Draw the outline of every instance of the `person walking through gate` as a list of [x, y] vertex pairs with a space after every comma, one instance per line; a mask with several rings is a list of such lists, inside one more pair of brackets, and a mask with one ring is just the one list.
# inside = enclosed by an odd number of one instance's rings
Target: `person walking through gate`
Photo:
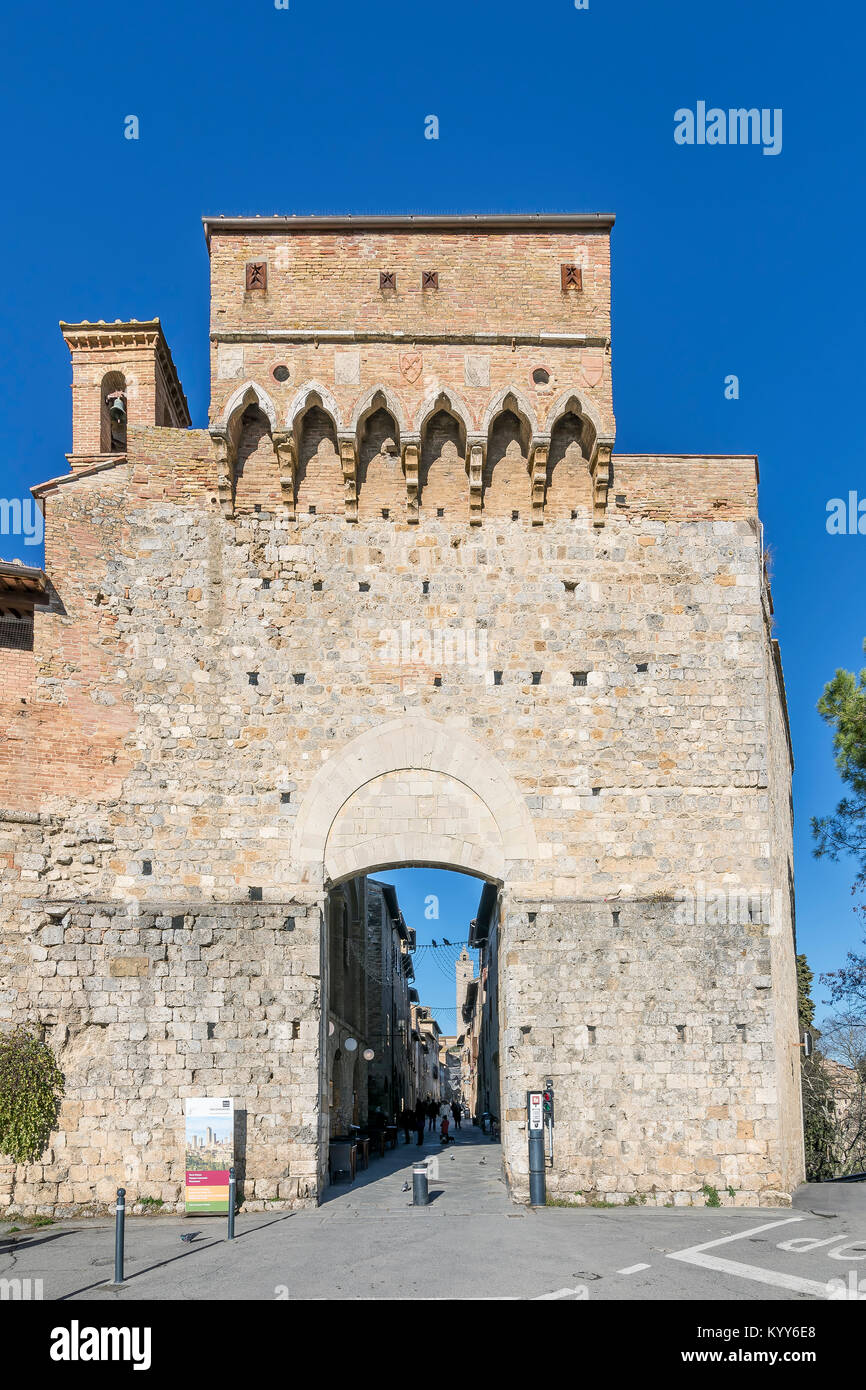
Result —
[[458, 1131], [461, 1127], [461, 1108], [458, 1102], [454, 1100], [451, 1105], [451, 1109], [455, 1126]]
[[400, 1119], [400, 1124], [403, 1130], [406, 1144], [408, 1145], [410, 1141], [410, 1132], [415, 1124], [415, 1115], [411, 1108], [405, 1107], [402, 1112]]

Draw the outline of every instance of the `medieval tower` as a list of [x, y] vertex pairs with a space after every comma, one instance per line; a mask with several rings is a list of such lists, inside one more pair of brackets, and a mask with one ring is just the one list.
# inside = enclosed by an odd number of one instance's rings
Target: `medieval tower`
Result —
[[503, 1152], [512, 1194], [528, 1195], [524, 1091], [550, 1076], [558, 1091], [553, 1192], [688, 1203], [706, 1182], [750, 1205], [783, 1203], [803, 1176], [793, 924], [791, 747], [757, 508], [756, 458], [616, 453], [610, 307], [610, 216], [561, 216], [206, 219], [212, 284], [210, 427], [195, 428], [159, 321], [62, 324], [72, 360], [72, 454], [34, 492], [46, 512], [45, 571], [0, 566], [0, 600], [16, 612], [15, 646], [0, 643], [0, 1026], [23, 1020], [46, 1030], [68, 1079], [60, 1126], [40, 1164], [0, 1168], [0, 1203], [57, 1211], [110, 1203], [117, 1186], [176, 1205], [182, 1196], [184, 1098], [231, 1095], [245, 1122], [242, 1186], [247, 1204], [315, 1202], [327, 1181], [329, 892], [338, 884], [388, 866], [431, 865], [471, 872], [498, 893], [488, 949], [496, 954]]

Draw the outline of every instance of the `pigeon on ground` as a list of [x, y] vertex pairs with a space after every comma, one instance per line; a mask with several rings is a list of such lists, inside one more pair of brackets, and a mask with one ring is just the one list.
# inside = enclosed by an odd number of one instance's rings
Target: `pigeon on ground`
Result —
[[410, 1184], [408, 1181], [404, 1181], [401, 1191], [405, 1192], [410, 1190]]
[[478, 1162], [482, 1165], [486, 1164], [486, 1158], [483, 1158]]
[[195, 1240], [198, 1233], [191, 1233], [187, 1234], [184, 1234], [180, 1236], [181, 1241], [188, 1243], [190, 1243]]

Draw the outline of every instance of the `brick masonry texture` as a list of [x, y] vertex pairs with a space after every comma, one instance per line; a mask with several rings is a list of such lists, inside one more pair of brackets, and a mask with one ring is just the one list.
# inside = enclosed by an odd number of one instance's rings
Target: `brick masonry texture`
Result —
[[[467, 868], [500, 884], [499, 1010], [504, 1158], [515, 1195], [527, 1196], [523, 1092], [549, 1074], [557, 1083], [557, 1157], [549, 1186], [575, 1199], [698, 1201], [705, 1182], [747, 1204], [782, 1204], [803, 1175], [792, 927], [791, 764], [781, 678], [761, 554], [755, 459], [602, 454], [614, 431], [610, 380], [608, 235], [595, 233], [219, 234], [211, 234], [213, 386], [210, 432], [130, 416], [126, 455], [92, 462], [88, 444], [69, 478], [43, 487], [51, 607], [37, 612], [33, 658], [3, 663], [0, 696], [0, 1027], [22, 1019], [45, 1027], [69, 1077], [60, 1130], [40, 1165], [0, 1168], [0, 1200], [30, 1211], [104, 1208], [118, 1183], [176, 1206], [182, 1199], [183, 1097], [232, 1094], [244, 1118], [240, 1165], [247, 1204], [315, 1202], [326, 1172], [328, 1049], [323, 1036], [328, 882], [405, 861]], [[773, 920], [683, 923], [678, 898], [702, 886], [769, 894]], [[582, 335], [596, 346], [511, 343], [518, 333]], [[91, 380], [124, 367], [118, 346], [105, 341]], [[268, 261], [267, 293], [245, 290], [245, 263]], [[561, 291], [560, 263], [584, 265], [583, 292]], [[379, 269], [397, 270], [397, 294], [379, 290]], [[440, 290], [421, 292], [420, 270], [439, 270]], [[356, 333], [355, 345], [329, 345], [325, 332]]]

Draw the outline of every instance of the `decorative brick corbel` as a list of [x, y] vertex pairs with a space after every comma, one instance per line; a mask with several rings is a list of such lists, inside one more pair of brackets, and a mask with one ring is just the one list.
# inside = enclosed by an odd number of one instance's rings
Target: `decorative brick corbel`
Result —
[[417, 524], [420, 518], [419, 511], [420, 498], [419, 489], [420, 437], [408, 438], [403, 438], [403, 456], [402, 461], [407, 491], [407, 519], [409, 523]]
[[546, 494], [548, 457], [550, 444], [549, 436], [537, 436], [531, 441], [529, 469], [531, 484], [532, 525], [543, 525]]
[[220, 505], [224, 515], [228, 520], [234, 517], [233, 463], [230, 457], [229, 439], [226, 431], [212, 428], [209, 432], [215, 448], [217, 468], [217, 492]]
[[289, 520], [296, 520], [295, 505], [297, 450], [293, 431], [278, 431], [273, 434], [273, 442], [277, 457], [282, 501]]
[[611, 458], [613, 443], [611, 439], [600, 438], [596, 442], [590, 463], [590, 473], [593, 485], [593, 526], [600, 527], [605, 524], [608, 492], [611, 481]]
[[482, 521], [483, 499], [483, 475], [486, 438], [470, 436], [467, 440], [467, 449], [466, 468], [469, 480], [470, 510], [469, 520], [471, 525], [480, 525]]
[[340, 435], [338, 439], [344, 484], [345, 516], [347, 521], [356, 522], [358, 518], [357, 473], [357, 454], [355, 436]]

